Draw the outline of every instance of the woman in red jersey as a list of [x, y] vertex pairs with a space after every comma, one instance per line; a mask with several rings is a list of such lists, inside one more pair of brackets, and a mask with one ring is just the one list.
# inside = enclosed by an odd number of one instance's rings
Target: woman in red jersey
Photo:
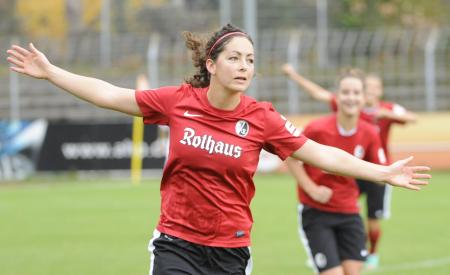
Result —
[[375, 181], [386, 182], [393, 185], [417, 190], [427, 182], [428, 174], [419, 172], [430, 169], [422, 166], [411, 167], [406, 165], [410, 159], [406, 159], [389, 166], [382, 166], [363, 161], [339, 149], [321, 145], [306, 138], [267, 102], [259, 102], [244, 94], [254, 75], [254, 45], [248, 34], [228, 24], [212, 35], [206, 42], [192, 33], [185, 33], [186, 45], [191, 51], [196, 73], [180, 85], [142, 91], [120, 88], [100, 80], [71, 73], [51, 64], [46, 57], [31, 44], [28, 49], [14, 45], [7, 51], [13, 71], [38, 78], [44, 79], [74, 95], [97, 106], [136, 116], [142, 116], [145, 123], [168, 125], [170, 129], [170, 148], [161, 183], [161, 210], [159, 222], [149, 245], [151, 264], [150, 274], [247, 274], [251, 273], [250, 240], [250, 231], [253, 221], [249, 206], [256, 189], [252, 179], [256, 169], [260, 152], [263, 148], [283, 158], [290, 156], [331, 172]]
[[[391, 163], [390, 153], [388, 143], [388, 139], [392, 124], [404, 124], [416, 121], [416, 115], [397, 104], [381, 100], [383, 93], [383, 84], [380, 78], [374, 74], [370, 74], [365, 77], [365, 105], [361, 112], [361, 118], [375, 126], [379, 134], [382, 146], [386, 154], [388, 163]], [[371, 182], [363, 180], [357, 180], [358, 185], [361, 193], [366, 195], [367, 223], [367, 230], [369, 245], [369, 256], [367, 257], [366, 266], [369, 269], [377, 268], [379, 264], [379, 258], [377, 254], [377, 249], [381, 234], [381, 228], [380, 219], [388, 218], [390, 215], [391, 191], [391, 186], [375, 184]], [[289, 63], [282, 66], [282, 71], [294, 81], [316, 100], [330, 104], [330, 108], [335, 112], [337, 111], [336, 98], [333, 93], [323, 88], [295, 71], [295, 70]]]
[[[315, 269], [324, 275], [359, 274], [368, 252], [365, 247], [366, 238], [362, 221], [359, 212], [358, 202], [359, 190], [354, 179], [330, 174], [307, 164], [301, 166], [296, 160], [289, 158], [287, 164], [298, 183], [299, 205], [299, 233], [310, 259], [314, 264]], [[337, 112], [325, 117], [314, 120], [307, 125], [303, 133], [306, 137], [317, 142], [342, 149], [358, 158], [378, 164], [384, 164], [386, 159], [378, 134], [372, 125], [365, 121], [359, 119], [360, 111], [364, 104], [364, 77], [362, 73], [356, 70], [349, 70], [342, 75], [338, 82], [339, 87], [336, 94]]]

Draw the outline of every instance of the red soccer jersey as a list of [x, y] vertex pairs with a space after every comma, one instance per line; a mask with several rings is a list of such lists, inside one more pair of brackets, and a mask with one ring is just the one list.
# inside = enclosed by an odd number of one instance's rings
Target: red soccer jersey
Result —
[[[389, 102], [384, 101], [380, 101], [378, 106], [374, 108], [363, 108], [360, 115], [361, 119], [373, 124], [379, 133], [380, 138], [382, 147], [386, 154], [387, 159], [387, 163], [391, 163], [389, 147], [388, 146], [388, 140], [392, 124], [396, 123], [403, 124], [403, 122], [397, 120], [386, 118], [377, 119], [376, 112], [381, 108], [387, 109], [393, 112], [398, 114], [402, 114], [406, 112], [405, 108], [397, 104]], [[337, 111], [337, 105], [335, 96], [333, 96], [330, 104], [331, 109], [335, 112]]]
[[[303, 133], [308, 138], [322, 144], [339, 148], [361, 159], [378, 164], [382, 164], [386, 161], [383, 150], [381, 147], [378, 135], [373, 126], [363, 120], [359, 120], [356, 129], [352, 132], [346, 132], [338, 127], [336, 113], [313, 121], [308, 124]], [[333, 190], [333, 194], [328, 203], [324, 204], [315, 201], [310, 197], [298, 186], [299, 199], [301, 203], [325, 211], [339, 213], [359, 213], [358, 201], [359, 191], [358, 187], [354, 179], [330, 174], [318, 168], [305, 164], [304, 165], [305, 170], [313, 182], [319, 185], [325, 185]]]
[[242, 95], [239, 105], [232, 111], [224, 111], [211, 106], [207, 98], [207, 88], [194, 88], [190, 85], [184, 84], [179, 87], [165, 87], [153, 90], [136, 92], [136, 99], [144, 117], [144, 124], [167, 124], [170, 128], [170, 144], [168, 160], [165, 166], [161, 183], [161, 211], [157, 230], [202, 245], [221, 247], [241, 247], [250, 245], [250, 232], [253, 222], [249, 205], [256, 191], [252, 179], [257, 166], [260, 152], [262, 148], [284, 159], [302, 146], [308, 140], [283, 117], [275, 111], [270, 103], [256, 101], [250, 97]]

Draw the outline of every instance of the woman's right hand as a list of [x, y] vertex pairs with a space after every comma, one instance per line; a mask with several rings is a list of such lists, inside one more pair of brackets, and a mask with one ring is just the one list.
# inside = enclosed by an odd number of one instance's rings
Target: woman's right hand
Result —
[[329, 187], [322, 185], [316, 185], [314, 189], [313, 187], [313, 190], [309, 190], [308, 194], [313, 200], [323, 204], [325, 204], [331, 199], [333, 192]]
[[287, 63], [283, 65], [282, 68], [283, 73], [287, 75], [288, 76], [295, 74], [296, 72], [294, 68], [291, 64]]
[[48, 79], [50, 70], [51, 64], [43, 53], [37, 50], [31, 42], [29, 45], [29, 50], [16, 45], [12, 45], [10, 49], [6, 51], [8, 55], [7, 61], [13, 65], [10, 69], [17, 72], [30, 76], [37, 78], [44, 79]]

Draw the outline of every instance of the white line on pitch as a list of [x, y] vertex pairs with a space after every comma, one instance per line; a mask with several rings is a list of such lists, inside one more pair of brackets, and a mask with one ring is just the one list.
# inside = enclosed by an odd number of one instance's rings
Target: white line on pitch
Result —
[[446, 257], [446, 258], [435, 259], [431, 259], [418, 262], [414, 262], [406, 263], [391, 265], [386, 265], [375, 270], [368, 270], [365, 272], [370, 273], [379, 273], [388, 271], [403, 270], [419, 269], [424, 268], [431, 268], [433, 267], [446, 265], [450, 264], [450, 257]]

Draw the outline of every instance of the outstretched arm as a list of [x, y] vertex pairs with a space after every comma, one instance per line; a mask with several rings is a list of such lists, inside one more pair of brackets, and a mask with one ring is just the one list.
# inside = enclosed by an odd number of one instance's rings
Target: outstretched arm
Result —
[[416, 190], [420, 190], [420, 186], [429, 184], [426, 180], [432, 178], [428, 173], [423, 173], [431, 169], [425, 166], [406, 166], [412, 159], [412, 157], [398, 161], [388, 166], [379, 165], [361, 160], [342, 150], [334, 147], [323, 145], [309, 140], [290, 156], [311, 165], [327, 171], [334, 174], [372, 181], [379, 183], [386, 183], [395, 186]]
[[14, 45], [7, 51], [8, 55], [7, 61], [12, 64], [11, 70], [34, 78], [45, 79], [57, 86], [77, 97], [100, 107], [114, 110], [128, 114], [138, 116], [143, 116], [136, 101], [134, 90], [117, 87], [107, 82], [97, 79], [78, 75], [64, 70], [50, 63], [45, 55], [39, 51], [30, 42], [29, 49]]
[[306, 172], [303, 166], [303, 163], [293, 158], [288, 157], [285, 162], [290, 172], [295, 179], [297, 183], [312, 199], [320, 203], [324, 204], [328, 202], [332, 195], [332, 191], [329, 187], [322, 185], [318, 185], [313, 181], [311, 179]]
[[417, 121], [417, 115], [414, 113], [409, 111], [398, 105], [397, 104], [395, 108], [394, 106], [394, 110], [390, 110], [385, 108], [380, 107], [375, 115], [379, 118], [386, 118], [388, 119], [397, 121], [401, 123], [413, 123]]
[[282, 68], [283, 72], [294, 81], [301, 87], [312, 97], [316, 100], [328, 103], [329, 102], [331, 101], [333, 96], [331, 92], [325, 89], [313, 82], [297, 73], [293, 67], [289, 64], [284, 64]]

